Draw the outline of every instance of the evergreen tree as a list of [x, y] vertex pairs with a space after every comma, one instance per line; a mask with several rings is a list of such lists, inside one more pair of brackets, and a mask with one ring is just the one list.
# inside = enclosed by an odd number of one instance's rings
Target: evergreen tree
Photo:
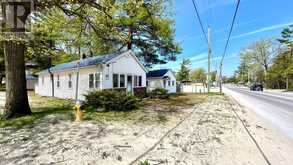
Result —
[[177, 73], [176, 76], [178, 81], [189, 81], [190, 79], [190, 71], [189, 67], [191, 63], [192, 62], [188, 59], [183, 59], [183, 60], [180, 65], [180, 69]]

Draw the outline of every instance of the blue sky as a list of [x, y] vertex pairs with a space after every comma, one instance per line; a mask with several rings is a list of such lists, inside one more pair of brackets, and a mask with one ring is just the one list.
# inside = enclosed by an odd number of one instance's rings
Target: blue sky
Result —
[[[293, 15], [292, 0], [242, 0], [240, 6], [229, 46], [225, 60], [223, 74], [229, 76], [233, 75], [234, 72], [239, 63], [239, 57], [238, 55], [241, 49], [258, 40], [264, 38], [278, 38], [283, 28], [293, 23]], [[202, 67], [207, 69], [207, 46], [201, 32], [200, 26], [195, 14], [192, 4], [192, 0], [175, 0], [175, 11], [174, 15], [176, 23], [176, 40], [181, 44], [183, 51], [178, 57], [177, 61], [168, 63], [164, 65], [159, 65], [155, 67], [156, 69], [161, 68], [169, 68], [175, 70], [177, 70], [182, 59], [187, 58], [191, 60], [192, 64], [191, 68], [195, 68]], [[237, 0], [195, 0], [197, 4], [204, 27], [207, 29], [208, 25], [212, 28], [212, 69], [215, 70], [219, 60], [219, 56], [222, 56], [225, 44], [231, 23]]]

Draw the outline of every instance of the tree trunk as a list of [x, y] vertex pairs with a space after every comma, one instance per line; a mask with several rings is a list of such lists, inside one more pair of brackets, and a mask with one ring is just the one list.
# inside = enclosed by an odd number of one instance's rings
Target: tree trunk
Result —
[[26, 87], [25, 69], [24, 54], [25, 47], [23, 43], [18, 43], [10, 41], [6, 41], [4, 44], [5, 56], [5, 60], [6, 82], [6, 102], [4, 112], [4, 116], [2, 116], [6, 119], [25, 115], [30, 115], [31, 111], [29, 105], [27, 92]]
[[0, 85], [2, 85], [2, 83], [4, 76], [0, 74]]
[[128, 50], [132, 50], [132, 45], [133, 35], [133, 31], [131, 25], [129, 28], [128, 36], [128, 40], [129, 40], [127, 44], [127, 48]]
[[[25, 46], [23, 42], [18, 42], [11, 40], [5, 40], [4, 43], [5, 65], [6, 85], [6, 100], [3, 118], [7, 119], [31, 114], [31, 110], [29, 105], [27, 91], [26, 86], [25, 67], [24, 54], [25, 50]], [[3, 17], [2, 24], [2, 30], [4, 33], [11, 34], [15, 36], [21, 36], [25, 31], [25, 21], [27, 17], [30, 13], [30, 9], [31, 5], [29, 2], [25, 3], [18, 2], [14, 1], [9, 1], [9, 2], [1, 4]], [[20, 13], [18, 9], [25, 9], [25, 13]], [[21, 16], [18, 14], [23, 14]]]

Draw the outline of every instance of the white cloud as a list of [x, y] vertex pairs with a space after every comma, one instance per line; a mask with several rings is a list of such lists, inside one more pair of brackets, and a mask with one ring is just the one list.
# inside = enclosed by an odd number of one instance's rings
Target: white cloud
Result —
[[273, 30], [285, 27], [293, 24], [293, 22], [288, 23], [280, 24], [279, 24], [267, 27], [262, 28], [249, 32], [234, 36], [231, 37], [231, 39], [236, 39], [245, 37], [253, 35], [259, 33]]

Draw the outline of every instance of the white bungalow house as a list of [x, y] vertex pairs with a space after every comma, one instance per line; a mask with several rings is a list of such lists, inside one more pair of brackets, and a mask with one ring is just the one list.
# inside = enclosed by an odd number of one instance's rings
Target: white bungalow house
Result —
[[[127, 51], [125, 52], [93, 57], [71, 62], [57, 65], [53, 67], [46, 70], [40, 72], [38, 78], [38, 82], [35, 89], [36, 93], [42, 96], [51, 96], [61, 98], [75, 99], [76, 91], [78, 94], [78, 100], [84, 100], [84, 95], [89, 91], [95, 90], [110, 89], [116, 89], [123, 90], [134, 93], [138, 90], [146, 90], [146, 75], [147, 69], [143, 66], [135, 55], [132, 51]], [[78, 62], [80, 67], [79, 72], [77, 68]], [[76, 90], [77, 84], [78, 81], [78, 90]]]
[[147, 90], [150, 91], [151, 91], [157, 88], [163, 88], [167, 90], [168, 90], [169, 93], [176, 93], [176, 77], [173, 71], [169, 69], [159, 69], [161, 70], [157, 70], [149, 71], [147, 74]]

